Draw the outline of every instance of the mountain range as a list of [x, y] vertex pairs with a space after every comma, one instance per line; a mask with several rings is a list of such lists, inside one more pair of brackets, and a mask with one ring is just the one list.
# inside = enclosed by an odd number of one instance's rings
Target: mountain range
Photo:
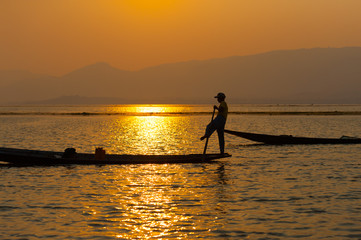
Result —
[[16, 70], [11, 71], [7, 70], [0, 71], [0, 104], [22, 104], [26, 103], [39, 104], [99, 104], [158, 103], [214, 103], [213, 97], [219, 92], [225, 92], [229, 103], [250, 103], [293, 104], [300, 103], [361, 104], [361, 47], [347, 47], [345, 48], [321, 48], [274, 51], [260, 54], [245, 56], [235, 56], [226, 58], [166, 64], [147, 68], [137, 71], [123, 71], [103, 62], [97, 63], [81, 68], [59, 77], [31, 73], [26, 71]]

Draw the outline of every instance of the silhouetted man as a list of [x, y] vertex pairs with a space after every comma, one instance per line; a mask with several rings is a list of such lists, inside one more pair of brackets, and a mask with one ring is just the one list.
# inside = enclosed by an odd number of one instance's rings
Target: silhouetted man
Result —
[[225, 94], [220, 92], [215, 96], [220, 104], [218, 107], [214, 104], [214, 109], [218, 110], [218, 113], [215, 119], [209, 124], [207, 126], [206, 130], [205, 135], [200, 138], [202, 140], [211, 136], [216, 129], [217, 131], [219, 143], [220, 151], [223, 155], [224, 151], [224, 144], [225, 146], [224, 137], [224, 128], [226, 123], [228, 112], [228, 107], [226, 101], [225, 103], [225, 98], [226, 98]]

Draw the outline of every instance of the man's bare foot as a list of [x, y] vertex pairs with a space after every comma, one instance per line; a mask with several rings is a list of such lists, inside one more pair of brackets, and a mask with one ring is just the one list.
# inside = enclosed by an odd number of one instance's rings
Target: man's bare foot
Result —
[[202, 136], [200, 139], [201, 141], [205, 139], [206, 137], [207, 136]]

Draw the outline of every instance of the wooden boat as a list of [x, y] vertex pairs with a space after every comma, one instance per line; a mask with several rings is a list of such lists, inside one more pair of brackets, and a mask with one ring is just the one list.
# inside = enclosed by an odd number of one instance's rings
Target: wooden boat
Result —
[[300, 137], [295, 137], [291, 135], [274, 135], [260, 134], [244, 132], [235, 131], [229, 130], [225, 130], [225, 132], [230, 134], [250, 140], [257, 142], [274, 145], [295, 144], [361, 144], [361, 138], [350, 137], [344, 136], [340, 138], [322, 138]]
[[0, 161], [6, 162], [17, 165], [67, 165], [71, 164], [84, 165], [94, 165], [117, 164], [147, 164], [184, 163], [198, 163], [209, 162], [216, 159], [231, 157], [231, 155], [226, 153], [224, 154], [203, 154], [175, 155], [129, 155], [125, 154], [121, 155], [113, 154], [107, 154], [102, 157], [104, 158], [97, 158], [95, 154], [79, 153], [75, 153], [75, 148], [73, 153], [69, 154], [65, 152], [42, 151], [36, 150], [32, 150], [9, 148], [0, 148]]

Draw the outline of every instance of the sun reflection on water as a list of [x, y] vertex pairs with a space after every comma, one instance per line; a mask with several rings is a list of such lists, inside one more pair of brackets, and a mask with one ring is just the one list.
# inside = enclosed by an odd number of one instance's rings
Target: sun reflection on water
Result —
[[171, 112], [171, 108], [169, 106], [165, 105], [145, 105], [147, 106], [142, 105], [138, 105], [133, 107], [133, 111], [139, 113], [158, 113]]
[[121, 116], [114, 119], [106, 128], [104, 132], [106, 139], [108, 139], [107, 147], [114, 153], [143, 154], [185, 154], [186, 149], [193, 144], [195, 145], [194, 153], [199, 146], [193, 142], [198, 142], [197, 139], [193, 139], [196, 134], [190, 134], [190, 132], [198, 131], [195, 125], [191, 122], [190, 118], [179, 116]]
[[[192, 170], [195, 166], [191, 168], [181, 165], [140, 165], [131, 167], [112, 167], [108, 170], [99, 174], [98, 180], [105, 187], [97, 201], [106, 205], [97, 205], [86, 210], [88, 218], [90, 232], [100, 228], [106, 223], [108, 234], [120, 239], [132, 239], [179, 238], [186, 239], [192, 236], [196, 237], [200, 234], [205, 237], [211, 231], [219, 227], [213, 215], [215, 211], [219, 211], [219, 198], [222, 194], [223, 185], [219, 185], [220, 188], [208, 188], [221, 177], [219, 173], [220, 166], [215, 165], [201, 166], [196, 167], [199, 172], [205, 174], [203, 178], [198, 177], [199, 173], [195, 174]], [[194, 185], [196, 179], [200, 180]]]
[[[108, 141], [107, 147], [111, 149], [110, 151], [116, 153], [141, 154], [167, 154], [179, 152], [181, 148], [180, 144], [187, 136], [185, 132], [189, 125], [189, 121], [184, 118], [165, 116], [154, 116], [151, 114], [167, 113], [177, 111], [182, 111], [182, 107], [163, 105], [130, 105], [117, 107], [112, 111], [117, 111], [130, 113], [134, 113], [134, 115], [117, 117], [107, 127], [104, 133]], [[143, 116], [142, 114], [148, 114]]]
[[184, 113], [194, 111], [194, 106], [184, 105], [180, 105], [174, 104], [170, 105], [162, 104], [137, 104], [133, 105], [120, 105], [110, 106], [105, 109], [105, 112], [114, 113], [122, 113], [134, 115], [144, 115], [161, 114], [165, 114], [170, 113], [168, 114], [177, 113]]

